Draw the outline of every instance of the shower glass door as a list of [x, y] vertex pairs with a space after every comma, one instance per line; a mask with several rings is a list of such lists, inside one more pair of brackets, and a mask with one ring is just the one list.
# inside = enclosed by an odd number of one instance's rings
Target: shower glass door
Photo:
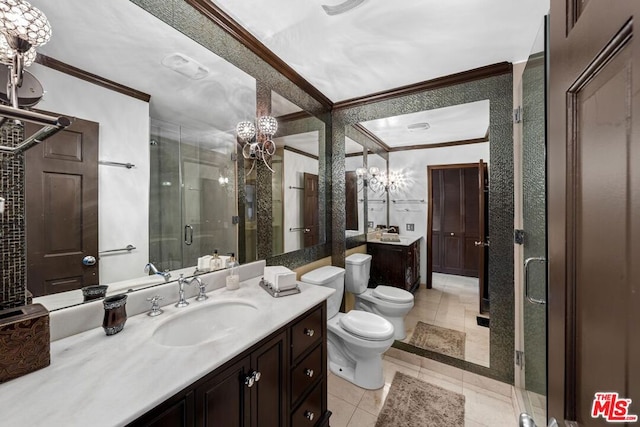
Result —
[[237, 215], [236, 192], [236, 165], [230, 154], [235, 151], [235, 140], [226, 133], [204, 132], [152, 119], [151, 134], [151, 147], [150, 259], [158, 268], [171, 270], [197, 265], [198, 257], [211, 254], [217, 249], [220, 254], [237, 253], [237, 228], [232, 219]]
[[524, 70], [522, 80], [523, 101], [522, 130], [523, 139], [522, 156], [523, 212], [524, 244], [524, 293], [523, 297], [524, 359], [524, 390], [521, 390], [525, 401], [527, 413], [533, 416], [537, 426], [547, 426], [546, 413], [546, 388], [547, 368], [546, 364], [547, 318], [546, 304], [547, 294], [547, 262], [546, 177], [546, 155], [545, 84], [546, 71], [545, 42], [545, 23], [543, 22]]

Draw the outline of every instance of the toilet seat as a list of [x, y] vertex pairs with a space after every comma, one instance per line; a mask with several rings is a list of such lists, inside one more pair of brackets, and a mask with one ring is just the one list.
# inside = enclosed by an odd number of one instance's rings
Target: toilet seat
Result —
[[367, 340], [378, 341], [383, 341], [392, 338], [394, 334], [394, 327], [389, 321], [378, 315], [364, 311], [357, 310], [353, 310], [340, 318], [339, 323], [344, 330], [356, 336]]
[[372, 290], [372, 294], [373, 296], [385, 301], [396, 303], [408, 303], [413, 302], [414, 298], [413, 294], [405, 290], [396, 287], [388, 286], [378, 286]]

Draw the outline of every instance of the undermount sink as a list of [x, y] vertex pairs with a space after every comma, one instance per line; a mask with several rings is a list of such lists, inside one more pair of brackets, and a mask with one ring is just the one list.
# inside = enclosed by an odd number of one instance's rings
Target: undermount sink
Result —
[[153, 338], [158, 344], [175, 347], [200, 345], [227, 337], [235, 333], [241, 325], [245, 324], [258, 314], [257, 307], [244, 301], [222, 301], [215, 303], [207, 304], [200, 307], [192, 307], [184, 308], [185, 312], [159, 325], [153, 334]]

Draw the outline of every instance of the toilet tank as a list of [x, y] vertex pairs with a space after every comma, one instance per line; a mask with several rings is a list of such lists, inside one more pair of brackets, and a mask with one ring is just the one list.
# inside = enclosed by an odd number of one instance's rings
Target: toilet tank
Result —
[[347, 291], [356, 294], [361, 294], [367, 289], [370, 275], [370, 268], [372, 256], [367, 254], [355, 253], [345, 258], [346, 266], [345, 286]]
[[344, 292], [344, 279], [345, 271], [343, 268], [332, 266], [324, 266], [309, 272], [301, 276], [301, 281], [306, 283], [333, 288], [337, 291], [331, 295], [327, 301], [327, 319], [331, 318], [338, 313], [341, 305]]

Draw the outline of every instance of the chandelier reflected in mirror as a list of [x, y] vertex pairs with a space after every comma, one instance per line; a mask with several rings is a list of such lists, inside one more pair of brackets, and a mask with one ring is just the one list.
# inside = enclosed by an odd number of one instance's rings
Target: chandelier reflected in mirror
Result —
[[243, 157], [248, 160], [253, 160], [253, 164], [247, 175], [251, 173], [256, 165], [256, 161], [262, 161], [271, 172], [275, 173], [269, 163], [270, 158], [276, 153], [276, 144], [272, 139], [277, 130], [278, 124], [276, 118], [269, 116], [263, 116], [258, 118], [257, 125], [250, 121], [243, 121], [238, 123], [236, 127], [236, 134], [239, 141], [243, 144], [242, 151]]
[[404, 177], [401, 172], [395, 172], [391, 171], [387, 173], [382, 172], [376, 167], [372, 167], [368, 169], [364, 167], [356, 168], [356, 174], [359, 180], [363, 181], [363, 187], [367, 187], [378, 193], [393, 191], [398, 190], [403, 185]]

